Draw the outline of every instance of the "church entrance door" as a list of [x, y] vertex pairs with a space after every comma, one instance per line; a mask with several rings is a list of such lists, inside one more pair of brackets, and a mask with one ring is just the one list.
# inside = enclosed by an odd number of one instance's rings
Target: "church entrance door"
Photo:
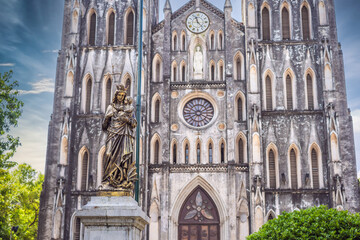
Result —
[[220, 240], [220, 233], [219, 216], [218, 211], [213, 201], [205, 191], [201, 187], [197, 187], [189, 196], [184, 203], [181, 209], [179, 219], [179, 240]]

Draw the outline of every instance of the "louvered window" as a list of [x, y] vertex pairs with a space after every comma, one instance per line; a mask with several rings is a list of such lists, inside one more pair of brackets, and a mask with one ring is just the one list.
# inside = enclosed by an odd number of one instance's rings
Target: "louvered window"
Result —
[[293, 102], [292, 85], [292, 80], [290, 76], [291, 75], [287, 75], [286, 80], [286, 89], [287, 105], [287, 109], [289, 110], [293, 110]]
[[80, 240], [80, 229], [81, 225], [80, 218], [76, 218], [75, 223], [74, 239], [75, 240]]
[[317, 153], [315, 149], [312, 149], [311, 154], [312, 172], [313, 184], [313, 188], [318, 189], [320, 187], [319, 184], [319, 171], [318, 162]]
[[213, 150], [211, 142], [209, 145], [209, 154], [208, 152], [209, 156], [209, 163], [212, 164], [213, 160]]
[[125, 86], [127, 90], [126, 89], [127, 93], [127, 96], [130, 96], [131, 88], [131, 79], [129, 78], [128, 77], [125, 83]]
[[308, 104], [308, 108], [309, 110], [313, 110], [314, 108], [314, 102], [313, 87], [313, 83], [312, 78], [310, 74], [308, 74], [307, 77], [307, 92]]
[[105, 106], [107, 109], [108, 104], [109, 105], [111, 101], [111, 79], [108, 79], [106, 83], [106, 87], [105, 100]]
[[155, 123], [159, 123], [160, 113], [160, 101], [158, 98], [155, 103]]
[[86, 113], [90, 113], [91, 100], [92, 84], [92, 80], [90, 79], [88, 79], [86, 86], [86, 94], [85, 111]]
[[265, 82], [266, 86], [266, 110], [271, 111], [273, 109], [272, 98], [272, 89], [271, 80], [269, 76], [267, 76], [266, 79], [266, 84]]
[[134, 43], [134, 15], [132, 11], [131, 10], [127, 16], [126, 34], [126, 44], [129, 45], [133, 45]]
[[154, 152], [154, 164], [158, 164], [159, 162], [159, 141], [157, 140], [155, 141]]
[[270, 188], [274, 189], [275, 187], [276, 189], [276, 176], [275, 159], [275, 155], [272, 149], [271, 151], [270, 149], [268, 158], [269, 164], [269, 174]]
[[89, 156], [87, 151], [85, 151], [85, 153], [83, 155], [81, 170], [82, 175], [81, 176], [81, 190], [84, 191], [86, 190], [87, 186], [88, 172], [88, 168]]
[[211, 80], [214, 81], [215, 73], [215, 69], [214, 65], [211, 65]]
[[242, 99], [239, 97], [237, 100], [237, 109], [238, 121], [242, 121], [243, 119], [243, 106]]
[[283, 39], [285, 40], [289, 40], [290, 38], [290, 23], [289, 12], [287, 8], [285, 6], [282, 10], [282, 29]]
[[189, 162], [189, 148], [187, 143], [185, 146], [185, 164], [188, 164]]
[[262, 11], [262, 26], [263, 40], [270, 40], [270, 16], [268, 8], [264, 7]]
[[108, 34], [108, 44], [110, 45], [114, 45], [114, 39], [115, 33], [114, 35], [115, 27], [115, 14], [113, 11], [109, 16]]
[[291, 149], [290, 154], [290, 163], [291, 179], [291, 184], [293, 189], [297, 189], [298, 188], [297, 173], [296, 155], [296, 154], [294, 149]]
[[224, 143], [221, 143], [221, 147], [220, 151], [221, 153], [221, 163], [225, 163], [225, 152]]
[[94, 44], [95, 46], [96, 27], [96, 14], [94, 13], [92, 13], [90, 17], [89, 38], [89, 45], [93, 46]]
[[237, 58], [236, 63], [236, 78], [237, 80], [241, 80], [241, 62], [240, 58]]
[[200, 164], [201, 160], [201, 156], [200, 153], [201, 155], [200, 145], [198, 142], [197, 147], [197, 163]]
[[242, 139], [240, 138], [238, 142], [238, 153], [239, 161], [240, 165], [242, 163], [244, 163], [244, 144]]
[[177, 162], [177, 146], [175, 143], [173, 146], [173, 164], [176, 164]]
[[185, 69], [185, 66], [182, 66], [182, 80], [184, 83], [186, 75]]
[[302, 17], [302, 22], [303, 38], [305, 40], [309, 40], [310, 38], [310, 32], [309, 15], [308, 8], [305, 6], [303, 6], [301, 11]]

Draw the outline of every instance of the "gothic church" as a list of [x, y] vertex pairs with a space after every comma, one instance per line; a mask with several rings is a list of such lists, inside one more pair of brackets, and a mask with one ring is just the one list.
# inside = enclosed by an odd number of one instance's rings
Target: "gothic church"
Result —
[[[143, 235], [144, 240], [229, 240], [244, 239], [269, 220], [277, 217], [283, 211], [289, 212], [322, 204], [341, 210], [359, 211], [360, 206], [356, 167], [352, 120], [347, 104], [342, 50], [337, 38], [334, 0], [242, 0], [242, 11], [233, 8], [230, 0], [226, 0], [222, 11], [205, 0], [190, 0], [174, 13], [168, 0], [163, 9], [165, 19], [159, 22], [159, 0], [144, 0], [144, 9], [139, 9], [137, 0], [65, 0], [61, 50], [58, 57], [53, 114], [49, 126], [45, 179], [41, 202], [38, 239], [82, 239], [82, 225], [73, 215], [94, 196], [102, 178], [102, 164], [106, 134], [100, 129], [105, 110], [112, 98], [117, 85], [121, 83], [127, 87], [127, 94], [135, 98], [137, 91], [137, 50], [139, 29], [138, 14], [143, 11], [142, 93], [140, 154], [140, 205], [151, 219]], [[231, 16], [242, 17], [241, 23]]]

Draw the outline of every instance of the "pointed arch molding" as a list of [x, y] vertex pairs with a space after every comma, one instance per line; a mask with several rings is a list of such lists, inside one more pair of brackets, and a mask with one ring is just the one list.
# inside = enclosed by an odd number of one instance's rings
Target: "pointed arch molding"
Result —
[[218, 210], [220, 222], [220, 240], [225, 240], [230, 238], [227, 233], [228, 225], [228, 219], [229, 217], [223, 200], [220, 195], [204, 178], [200, 176], [196, 176], [196, 177], [186, 184], [183, 188], [175, 198], [174, 203], [171, 209], [170, 214], [170, 224], [169, 239], [178, 239], [178, 221], [181, 208], [183, 204], [187, 198], [192, 192], [195, 188], [199, 186], [203, 188], [208, 194], [214, 202]]

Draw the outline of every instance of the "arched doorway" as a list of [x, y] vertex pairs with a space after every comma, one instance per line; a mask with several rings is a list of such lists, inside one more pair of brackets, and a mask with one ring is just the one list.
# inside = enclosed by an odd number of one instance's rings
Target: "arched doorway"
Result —
[[219, 214], [214, 202], [206, 192], [200, 186], [195, 188], [187, 198], [181, 208], [179, 218], [179, 240], [220, 240], [220, 227]]

